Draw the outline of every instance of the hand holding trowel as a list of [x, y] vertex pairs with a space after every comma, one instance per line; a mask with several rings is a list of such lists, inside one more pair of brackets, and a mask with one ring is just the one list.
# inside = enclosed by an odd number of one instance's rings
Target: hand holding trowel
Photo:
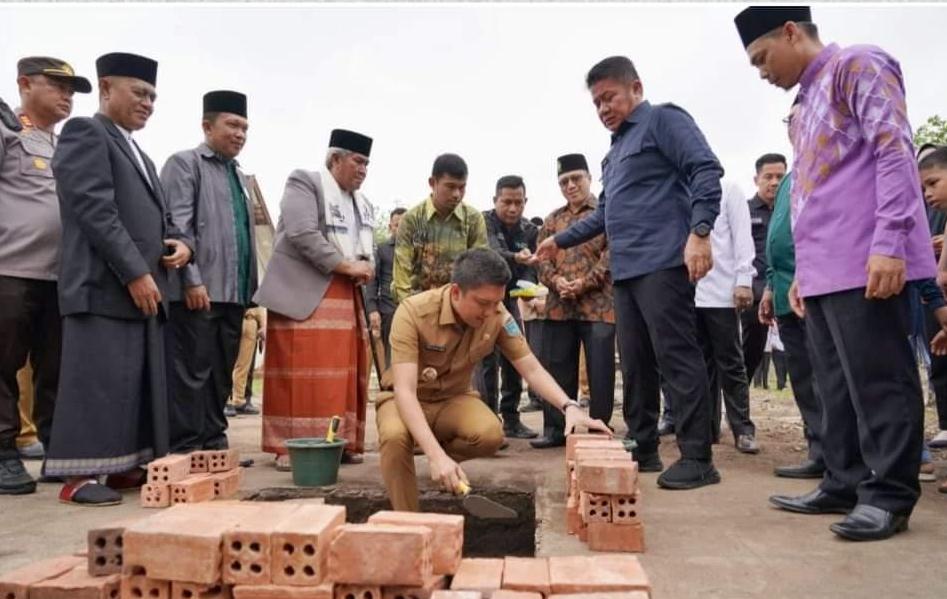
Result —
[[469, 514], [482, 519], [513, 519], [517, 517], [517, 513], [513, 510], [481, 495], [471, 494], [471, 489], [466, 476], [458, 463], [444, 453], [430, 461], [432, 479], [440, 483], [444, 489], [452, 490], [453, 494], [462, 497], [462, 506]]

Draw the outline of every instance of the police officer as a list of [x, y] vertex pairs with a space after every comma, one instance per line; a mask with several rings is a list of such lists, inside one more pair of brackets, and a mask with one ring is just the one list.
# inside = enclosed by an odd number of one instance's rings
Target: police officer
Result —
[[379, 436], [382, 475], [394, 510], [418, 511], [418, 492], [413, 456], [415, 441], [429, 459], [431, 478], [445, 488], [456, 491], [468, 479], [457, 462], [492, 455], [504, 441], [500, 421], [471, 387], [471, 375], [475, 365], [497, 347], [536, 393], [565, 414], [567, 434], [577, 425], [608, 433], [608, 428], [600, 421], [591, 419], [570, 399], [533, 355], [516, 321], [502, 304], [511, 274], [505, 260], [492, 249], [479, 248], [466, 251], [454, 261], [450, 284], [409, 297], [401, 302], [395, 314], [391, 332], [392, 366], [386, 375], [393, 378], [393, 391], [378, 394], [376, 417]]
[[14, 111], [0, 101], [0, 494], [33, 493], [36, 484], [24, 469], [14, 443], [20, 430], [19, 393], [16, 375], [29, 359], [33, 368], [34, 398], [33, 414], [41, 443], [48, 445], [53, 409], [57, 390], [60, 352], [60, 321], [57, 298], [58, 253], [61, 230], [59, 206], [50, 162], [57, 144], [55, 126], [71, 114], [73, 92], [89, 93], [92, 86], [87, 79], [77, 76], [70, 65], [59, 59], [47, 57], [26, 57], [17, 62], [17, 80], [21, 106]]

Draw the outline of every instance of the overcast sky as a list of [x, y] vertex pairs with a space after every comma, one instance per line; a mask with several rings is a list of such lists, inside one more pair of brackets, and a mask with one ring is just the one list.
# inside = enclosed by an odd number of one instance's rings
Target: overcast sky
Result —
[[[491, 207], [494, 181], [503, 174], [521, 174], [527, 182], [527, 216], [544, 215], [563, 202], [555, 181], [555, 157], [566, 152], [586, 153], [596, 178], [610, 137], [597, 119], [582, 79], [590, 66], [603, 57], [624, 53], [636, 63], [649, 101], [678, 103], [693, 115], [732, 179], [751, 195], [754, 159], [766, 151], [790, 153], [782, 122], [793, 95], [763, 83], [749, 66], [731, 20], [744, 4], [599, 5], [583, 4], [350, 5], [134, 5], [0, 5], [0, 97], [16, 105], [15, 60], [32, 53], [61, 57], [94, 81], [94, 58], [109, 51], [137, 52], [159, 60], [157, 108], [146, 129], [135, 136], [159, 167], [171, 153], [200, 143], [201, 95], [211, 89], [235, 89], [249, 94], [250, 134], [241, 161], [246, 171], [258, 175], [271, 212], [277, 213], [284, 180], [293, 168], [319, 168], [332, 127], [353, 128], [375, 139], [364, 193], [380, 208], [415, 204], [428, 194], [427, 178], [435, 155], [448, 151], [462, 154], [471, 168], [466, 200], [482, 210]], [[813, 11], [825, 41], [878, 44], [899, 59], [905, 76], [909, 113], [914, 128], [935, 112], [947, 116], [947, 73], [945, 69], [947, 8], [933, 5], [815, 5]], [[98, 108], [95, 94], [77, 96], [73, 115], [90, 115]]]

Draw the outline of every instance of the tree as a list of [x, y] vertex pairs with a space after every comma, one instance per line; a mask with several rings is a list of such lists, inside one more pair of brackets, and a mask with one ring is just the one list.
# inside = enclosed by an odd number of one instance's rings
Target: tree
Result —
[[935, 114], [928, 118], [927, 121], [918, 128], [914, 136], [914, 143], [917, 148], [926, 143], [938, 145], [947, 145], [947, 121], [943, 118]]

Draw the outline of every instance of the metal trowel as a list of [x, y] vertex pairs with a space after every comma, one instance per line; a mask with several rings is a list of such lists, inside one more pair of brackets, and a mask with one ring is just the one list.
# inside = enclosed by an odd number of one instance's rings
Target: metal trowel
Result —
[[462, 505], [467, 512], [476, 517], [482, 519], [515, 519], [518, 515], [516, 511], [510, 508], [481, 495], [471, 494], [471, 489], [468, 484], [461, 482], [455, 493], [462, 496]]

